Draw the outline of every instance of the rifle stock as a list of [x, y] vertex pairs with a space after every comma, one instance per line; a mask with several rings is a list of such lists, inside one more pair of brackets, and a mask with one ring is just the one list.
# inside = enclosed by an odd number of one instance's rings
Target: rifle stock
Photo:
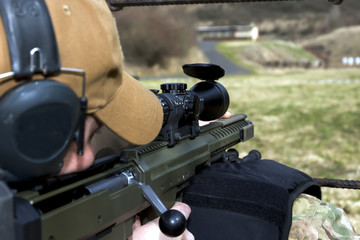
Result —
[[12, 195], [15, 212], [11, 212], [12, 208], [1, 209], [7, 211], [2, 213], [8, 223], [15, 223], [15, 231], [10, 233], [9, 229], [0, 229], [1, 234], [9, 239], [127, 239], [132, 233], [132, 226], [136, 215], [144, 214], [150, 219], [155, 217], [148, 203], [142, 195], [139, 185], [129, 183], [126, 178], [130, 173], [137, 181], [150, 185], [155, 192], [168, 208], [172, 206], [175, 200], [181, 199], [181, 192], [187, 185], [190, 178], [194, 176], [197, 168], [208, 165], [228, 148], [240, 142], [245, 141], [253, 137], [254, 131], [253, 124], [240, 114], [227, 119], [214, 122], [202, 127], [199, 136], [193, 139], [186, 137], [182, 139], [174, 147], [168, 147], [167, 142], [155, 141], [146, 145], [122, 151], [120, 155], [113, 155], [104, 160], [106, 167], [102, 164], [86, 172], [51, 179], [36, 184], [30, 188], [18, 189], [1, 182], [0, 187], [0, 201]]

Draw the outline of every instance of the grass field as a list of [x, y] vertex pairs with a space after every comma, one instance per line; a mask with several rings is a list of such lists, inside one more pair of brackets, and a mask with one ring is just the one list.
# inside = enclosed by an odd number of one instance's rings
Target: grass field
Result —
[[[335, 69], [331, 70], [294, 70], [261, 74], [223, 77], [220, 81], [229, 91], [231, 100], [230, 113], [245, 113], [255, 126], [255, 138], [236, 147], [243, 156], [253, 149], [259, 150], [265, 158], [272, 159], [303, 171], [314, 177], [324, 177], [360, 180], [360, 70], [352, 69]], [[332, 202], [341, 207], [348, 213], [356, 231], [360, 233], [360, 190], [338, 190], [323, 188], [323, 199]], [[165, 82], [158, 80], [141, 82], [149, 88], [159, 88], [159, 84]], [[179, 79], [178, 81], [187, 82], [189, 87], [197, 81], [190, 79]]]
[[310, 62], [316, 60], [316, 57], [303, 49], [302, 47], [291, 42], [270, 40], [268, 41], [224, 41], [220, 42], [216, 45], [216, 49], [220, 52], [232, 62], [250, 70], [256, 73], [263, 64], [277, 61], [282, 63], [286, 62], [290, 62], [294, 63], [303, 61]]

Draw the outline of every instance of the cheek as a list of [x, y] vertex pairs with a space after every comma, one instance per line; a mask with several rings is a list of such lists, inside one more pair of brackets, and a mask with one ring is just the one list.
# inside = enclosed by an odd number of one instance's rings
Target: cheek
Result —
[[95, 149], [91, 142], [90, 141], [87, 145], [87, 147], [90, 149], [88, 151], [92, 158], [92, 161], [94, 161], [95, 155]]
[[78, 155], [77, 154], [77, 146], [74, 140], [71, 144], [69, 149], [64, 158], [63, 162], [63, 166], [59, 174], [60, 175], [66, 174], [72, 172], [73, 167], [77, 160]]
[[84, 153], [82, 157], [81, 155], [81, 163], [78, 165], [81, 165], [81, 170], [84, 170], [91, 166], [93, 164], [95, 156], [95, 151], [93, 146], [90, 142], [86, 142], [84, 148]]

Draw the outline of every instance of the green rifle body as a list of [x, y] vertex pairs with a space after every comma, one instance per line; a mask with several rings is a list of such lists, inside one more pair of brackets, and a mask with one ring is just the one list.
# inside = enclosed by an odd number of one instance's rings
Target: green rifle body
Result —
[[[227, 119], [214, 122], [202, 127], [199, 136], [193, 139], [186, 137], [182, 139], [174, 147], [168, 147], [167, 142], [155, 141], [146, 145], [122, 151], [121, 156], [110, 161], [114, 165], [110, 167], [98, 170], [86, 177], [61, 180], [62, 184], [54, 184], [58, 187], [45, 186], [46, 191], [36, 186], [31, 189], [22, 189], [13, 195], [13, 199], [21, 199], [28, 208], [33, 208], [38, 214], [38, 218], [24, 223], [16, 229], [18, 235], [15, 239], [30, 239], [29, 235], [39, 236], [45, 240], [74, 239], [127, 239], [132, 233], [132, 226], [136, 215], [146, 216], [149, 220], [157, 216], [142, 195], [139, 185], [135, 184], [129, 184], [124, 175], [131, 174], [137, 181], [150, 185], [155, 192], [167, 207], [171, 207], [175, 201], [181, 199], [181, 192], [188, 184], [190, 178], [194, 176], [197, 168], [210, 165], [212, 161], [219, 159], [224, 154], [226, 149], [238, 143], [252, 138], [254, 134], [254, 128], [252, 123], [246, 119], [246, 115], [239, 114]], [[15, 220], [14, 213], [7, 209], [8, 214], [4, 214], [0, 220], [7, 223], [10, 232]], [[0, 189], [0, 201], [6, 199], [5, 193], [1, 196], [2, 192], [11, 192], [15, 189], [8, 188], [5, 183], [1, 182]], [[9, 239], [14, 237], [7, 232]]]

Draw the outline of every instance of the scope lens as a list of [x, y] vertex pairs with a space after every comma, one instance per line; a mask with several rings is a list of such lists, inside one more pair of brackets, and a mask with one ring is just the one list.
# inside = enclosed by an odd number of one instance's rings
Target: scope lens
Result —
[[216, 82], [212, 81], [207, 81], [205, 82], [200, 82], [193, 86], [190, 90], [196, 93], [199, 97], [203, 99], [204, 103], [204, 107], [199, 117], [200, 120], [207, 121], [214, 120], [219, 118], [223, 116], [226, 112], [229, 106], [230, 101], [228, 93], [226, 89], [220, 84]]

